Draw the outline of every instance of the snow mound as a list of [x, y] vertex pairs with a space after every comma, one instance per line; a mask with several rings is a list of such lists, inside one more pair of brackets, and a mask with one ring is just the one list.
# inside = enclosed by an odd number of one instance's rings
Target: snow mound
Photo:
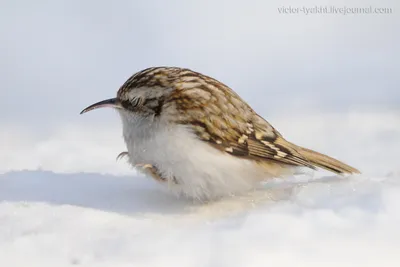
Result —
[[317, 266], [400, 266], [400, 205], [400, 173], [394, 172], [384, 177], [359, 176], [346, 178], [331, 176], [309, 179], [295, 178], [283, 181], [275, 180], [265, 184], [265, 189], [243, 196], [201, 205], [182, 199], [178, 199], [161, 189], [156, 183], [143, 177], [118, 176], [82, 173], [76, 174], [59, 174], [41, 171], [20, 171], [6, 173], [0, 176], [0, 266], [114, 266]]

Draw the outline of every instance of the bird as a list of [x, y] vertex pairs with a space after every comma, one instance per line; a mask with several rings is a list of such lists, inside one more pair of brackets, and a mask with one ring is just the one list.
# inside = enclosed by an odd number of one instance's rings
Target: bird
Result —
[[126, 157], [129, 164], [138, 171], [164, 185], [174, 194], [201, 201], [208, 201], [225, 197], [238, 195], [253, 190], [268, 179], [292, 176], [301, 168], [309, 168], [314, 170], [321, 168], [339, 175], [349, 175], [361, 173], [357, 169], [331, 157], [297, 145], [288, 141], [266, 120], [261, 116], [232, 89], [214, 78], [187, 68], [161, 66], [144, 69], [132, 75], [118, 89], [116, 97], [101, 101], [82, 109], [81, 114], [98, 108], [111, 107], [118, 111], [122, 122], [122, 131], [127, 150], [120, 153], [117, 158]]

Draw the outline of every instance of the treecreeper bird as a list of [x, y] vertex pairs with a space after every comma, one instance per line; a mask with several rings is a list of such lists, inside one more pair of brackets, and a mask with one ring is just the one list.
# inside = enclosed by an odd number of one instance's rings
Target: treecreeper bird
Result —
[[129, 78], [119, 89], [116, 97], [96, 103], [84, 109], [81, 114], [100, 107], [112, 107], [118, 111], [122, 120], [123, 135], [127, 148], [127, 152], [122, 152], [119, 156], [126, 156], [130, 164], [140, 171], [166, 185], [175, 193], [199, 200], [208, 200], [236, 194], [253, 189], [268, 178], [288, 176], [295, 173], [299, 167], [322, 168], [338, 174], [348, 174], [359, 173], [358, 170], [326, 155], [301, 147], [289, 142], [269, 123], [258, 114], [230, 88], [217, 80], [192, 70], [174, 67], [154, 67], [140, 71]]

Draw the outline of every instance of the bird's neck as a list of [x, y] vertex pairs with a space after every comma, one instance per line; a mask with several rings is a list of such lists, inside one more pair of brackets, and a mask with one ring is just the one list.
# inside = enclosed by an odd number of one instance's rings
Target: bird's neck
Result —
[[136, 140], [153, 138], [152, 137], [163, 128], [161, 121], [157, 117], [151, 116], [143, 116], [125, 111], [121, 111], [120, 114], [122, 122], [124, 138], [126, 139], [136, 139]]

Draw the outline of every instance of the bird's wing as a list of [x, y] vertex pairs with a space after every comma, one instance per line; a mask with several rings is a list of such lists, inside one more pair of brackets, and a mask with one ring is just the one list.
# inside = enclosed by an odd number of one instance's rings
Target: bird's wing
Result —
[[[247, 121], [233, 120], [225, 120], [220, 117], [215, 117], [211, 116], [197, 123], [192, 124], [192, 129], [200, 139], [207, 142], [220, 150], [237, 157], [248, 158], [261, 161], [266, 160], [271, 160], [291, 165], [315, 168], [310, 162], [297, 151], [295, 146], [284, 139], [278, 131], [274, 129], [271, 125], [257, 114], [253, 114]], [[219, 127], [222, 125], [227, 125], [227, 127]]]
[[296, 150], [296, 146], [287, 141], [265, 120], [260, 116], [234, 92], [226, 86], [211, 79], [207, 79], [207, 86], [202, 84], [199, 79], [197, 87], [187, 90], [178, 90], [171, 96], [170, 103], [174, 103], [175, 107], [178, 112], [174, 117], [176, 123], [181, 124], [192, 129], [199, 139], [207, 142], [220, 150], [224, 151], [234, 156], [249, 158], [261, 161], [264, 160], [272, 160], [290, 165], [303, 166], [314, 168], [309, 161]]

